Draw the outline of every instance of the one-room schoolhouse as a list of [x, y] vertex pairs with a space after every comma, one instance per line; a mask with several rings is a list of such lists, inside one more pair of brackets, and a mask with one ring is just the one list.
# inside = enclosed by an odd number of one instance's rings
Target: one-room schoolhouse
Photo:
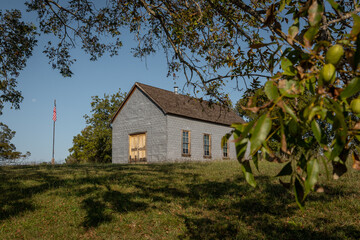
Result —
[[135, 83], [112, 119], [112, 163], [134, 163], [141, 162], [146, 163], [169, 162], [176, 161], [233, 159], [236, 158], [235, 145], [229, 141], [224, 147], [221, 147], [221, 140], [223, 136], [231, 131], [230, 124], [237, 122], [244, 122], [243, 119], [227, 108], [178, 93], [176, 88], [174, 92], [139, 83]]

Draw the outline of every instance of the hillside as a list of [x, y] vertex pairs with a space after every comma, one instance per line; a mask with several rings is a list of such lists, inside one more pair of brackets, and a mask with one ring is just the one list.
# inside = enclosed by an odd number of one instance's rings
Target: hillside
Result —
[[360, 239], [360, 172], [351, 171], [338, 181], [329, 181], [321, 175], [321, 184], [326, 192], [311, 194], [303, 212], [298, 208], [291, 193], [278, 184], [278, 179], [270, 177], [277, 173], [282, 166], [275, 164], [261, 163], [257, 179], [259, 185], [255, 190], [246, 184], [241, 173], [239, 164], [234, 161], [214, 161], [216, 162], [196, 163], [134, 165], [49, 165], [0, 167], [0, 239], [225, 239]]

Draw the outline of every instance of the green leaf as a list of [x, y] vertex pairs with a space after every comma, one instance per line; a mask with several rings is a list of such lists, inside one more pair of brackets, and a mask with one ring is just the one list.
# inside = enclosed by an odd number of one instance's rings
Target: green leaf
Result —
[[279, 118], [280, 122], [280, 128], [281, 138], [280, 142], [281, 146], [280, 148], [284, 153], [288, 154], [287, 146], [287, 142], [285, 134], [285, 129], [283, 121], [281, 114]]
[[258, 172], [259, 170], [259, 164], [258, 166], [259, 160], [259, 153], [258, 153], [254, 155], [252, 161], [253, 159], [253, 162]]
[[234, 128], [240, 131], [241, 132], [243, 131], [240, 129], [244, 129], [247, 124], [248, 123], [232, 123], [230, 127], [233, 128]]
[[283, 105], [286, 112], [296, 121], [298, 121], [298, 119], [291, 107], [290, 107], [286, 104], [284, 103]]
[[311, 78], [311, 79], [306, 80], [306, 88], [313, 94], [315, 94], [316, 84], [316, 80], [315, 78]]
[[[321, 159], [324, 166], [327, 178], [327, 180], [331, 179], [328, 177], [330, 176], [329, 173], [328, 166], [326, 165], [328, 165], [326, 160], [327, 159], [323, 157], [319, 158]], [[325, 156], [326, 151], [324, 154]]]
[[300, 182], [298, 178], [295, 178], [294, 191], [295, 189], [295, 196], [296, 202], [300, 208], [301, 209], [305, 208], [304, 207], [304, 191], [303, 187]]
[[360, 140], [360, 135], [355, 135], [356, 138], [359, 142]]
[[[248, 123], [242, 124], [236, 126], [235, 131], [236, 132], [238, 133], [236, 140], [236, 141], [240, 141], [244, 138], [248, 137], [249, 132], [252, 130], [254, 125], [256, 121], [254, 120]], [[232, 124], [231, 126], [233, 126]]]
[[319, 144], [322, 145], [321, 142], [321, 140], [322, 136], [320, 127], [318, 123], [314, 120], [311, 123], [311, 127], [315, 137]]
[[291, 67], [292, 68], [285, 69], [283, 73], [284, 75], [289, 76], [295, 76], [297, 72], [296, 71], [295, 69]]
[[284, 57], [281, 60], [281, 67], [283, 70], [284, 71], [283, 74], [289, 76], [295, 76], [296, 74], [296, 70], [293, 66], [293, 64], [288, 58]]
[[316, 0], [314, 0], [310, 6], [308, 10], [308, 18], [310, 25], [310, 26], [314, 27], [318, 25], [320, 22], [323, 14], [323, 10], [324, 10], [322, 5], [317, 3], [319, 2]]
[[345, 146], [345, 143], [342, 138], [338, 133], [334, 141], [334, 145], [330, 155], [329, 161], [333, 161], [336, 157], [338, 157], [343, 150]]
[[338, 3], [333, 0], [327, 0], [332, 7], [333, 8], [336, 10], [340, 10], [339, 5]]
[[297, 34], [298, 34], [299, 30], [298, 26], [293, 25], [289, 28], [288, 32], [288, 36], [289, 34], [290, 38], [294, 39]]
[[346, 122], [343, 112], [344, 110], [343, 106], [340, 106], [340, 104], [332, 99], [329, 99], [331, 103], [331, 106], [330, 106], [335, 114], [334, 118], [333, 129], [334, 131], [338, 131], [337, 132], [336, 136], [345, 144], [347, 133], [348, 128]]
[[319, 109], [321, 110], [316, 113], [322, 118], [320, 119], [325, 120], [326, 117], [328, 112], [327, 109], [323, 108], [321, 109]]
[[279, 10], [279, 12], [282, 12], [285, 8], [286, 4], [285, 0], [281, 0]]
[[291, 161], [287, 163], [276, 176], [276, 177], [287, 176], [292, 174], [293, 173], [292, 164], [291, 166]]
[[355, 72], [359, 66], [360, 60], [360, 32], [357, 36], [357, 39], [355, 45], [356, 43], [356, 51], [354, 57], [353, 68]]
[[308, 122], [312, 121], [315, 115], [321, 110], [320, 106], [315, 106], [311, 108], [310, 109], [307, 119]]
[[265, 140], [271, 129], [272, 124], [272, 120], [268, 117], [266, 115], [262, 115], [258, 120], [253, 132], [253, 133], [250, 139], [251, 145], [250, 151], [251, 153], [252, 154], [259, 149], [262, 144]]
[[241, 163], [241, 169], [245, 176], [245, 180], [253, 187], [256, 187], [256, 183], [254, 178], [250, 164], [250, 161], [246, 160]]
[[298, 81], [290, 80], [280, 80], [279, 83], [279, 90], [281, 94], [287, 97], [292, 98], [298, 97], [300, 92], [300, 87]]
[[241, 163], [243, 158], [246, 151], [247, 145], [249, 141], [249, 139], [248, 138], [244, 138], [240, 140], [240, 138], [237, 131], [234, 132], [235, 145], [237, 157], [237, 160]]
[[312, 44], [312, 42], [319, 30], [319, 28], [317, 27], [310, 27], [305, 33], [303, 39], [304, 37], [304, 42], [306, 47], [310, 48], [310, 47]]
[[314, 187], [317, 182], [319, 173], [319, 165], [317, 159], [311, 159], [307, 164], [307, 176], [305, 182], [305, 196], [309, 194], [311, 190], [313, 190]]
[[268, 59], [270, 60], [268, 60], [269, 64], [269, 69], [272, 74], [274, 68], [274, 64], [278, 62], [274, 60], [274, 58], [278, 53], [281, 49], [282, 47], [280, 44], [274, 52], [273, 50], [273, 52]]
[[360, 32], [360, 16], [356, 15], [357, 14], [352, 14], [353, 20], [354, 20], [354, 24], [352, 29], [350, 33], [353, 36], [357, 36]]
[[341, 98], [345, 99], [350, 97], [354, 95], [360, 91], [360, 77], [355, 77], [357, 78], [353, 78], [346, 87], [340, 94]]
[[325, 157], [329, 160], [331, 156], [331, 151], [325, 151], [324, 154]]
[[225, 142], [226, 144], [231, 136], [231, 133], [228, 133], [222, 137], [221, 142], [221, 148], [223, 148], [225, 144]]
[[294, 119], [291, 119], [289, 123], [287, 124], [288, 126], [289, 132], [291, 136], [296, 137], [299, 135], [300, 126], [299, 125]]
[[284, 57], [281, 59], [281, 68], [284, 70], [288, 68], [293, 66], [293, 64], [288, 58]]
[[269, 162], [269, 157], [273, 157], [275, 156], [271, 149], [267, 146], [266, 142], [264, 142], [262, 147], [261, 148], [261, 152], [263, 155], [263, 159], [268, 160]]
[[279, 95], [278, 90], [274, 82], [272, 81], [267, 81], [264, 87], [264, 90], [266, 95], [270, 100], [274, 101], [279, 98]]

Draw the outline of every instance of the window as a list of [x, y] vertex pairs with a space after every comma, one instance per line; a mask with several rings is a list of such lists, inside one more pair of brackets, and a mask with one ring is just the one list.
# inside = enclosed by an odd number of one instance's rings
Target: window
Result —
[[228, 142], [226, 141], [223, 146], [223, 158], [229, 158], [229, 153]]
[[208, 134], [204, 134], [203, 138], [204, 152], [204, 157], [210, 158], [211, 156], [211, 136]]
[[182, 132], [182, 156], [190, 156], [190, 131], [184, 130]]

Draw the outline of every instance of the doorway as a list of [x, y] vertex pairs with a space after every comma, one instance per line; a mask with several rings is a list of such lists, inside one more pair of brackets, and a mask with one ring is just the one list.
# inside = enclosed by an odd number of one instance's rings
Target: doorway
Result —
[[138, 133], [140, 134], [135, 134], [129, 135], [129, 163], [145, 163], [147, 162], [146, 155], [146, 133]]

